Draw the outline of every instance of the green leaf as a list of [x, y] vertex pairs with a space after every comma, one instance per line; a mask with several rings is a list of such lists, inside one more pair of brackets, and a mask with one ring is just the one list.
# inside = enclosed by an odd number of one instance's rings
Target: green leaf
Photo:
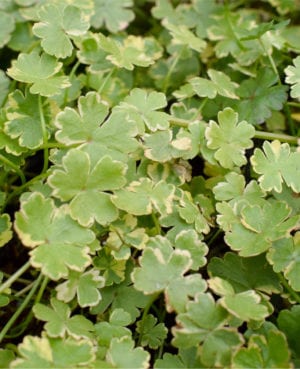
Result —
[[[163, 242], [161, 248], [154, 248], [146, 247], [143, 252], [142, 256], [140, 258], [140, 267], [135, 268], [132, 274], [132, 278], [135, 288], [147, 294], [151, 294], [155, 292], [164, 291], [174, 280], [182, 278], [185, 273], [190, 269], [192, 262], [190, 254], [188, 251], [179, 249], [173, 250], [168, 242]], [[158, 236], [156, 237], [160, 238], [162, 237]]]
[[56, 59], [49, 55], [44, 53], [40, 56], [35, 50], [29, 54], [19, 53], [17, 60], [12, 61], [12, 67], [7, 70], [7, 74], [15, 80], [31, 84], [30, 91], [33, 94], [38, 94], [49, 97], [58, 94], [60, 90], [70, 86], [70, 83], [68, 77], [59, 75], [56, 74], [61, 70], [62, 63], [57, 61]]
[[10, 41], [11, 35], [15, 28], [15, 24], [14, 17], [10, 14], [0, 10], [0, 47], [2, 47]]
[[113, 64], [120, 68], [124, 68], [128, 70], [133, 70], [134, 66], [147, 67], [153, 64], [156, 60], [160, 58], [162, 52], [161, 47], [154, 38], [149, 37], [145, 37], [130, 35], [122, 41], [116, 40], [112, 38], [99, 34], [100, 42], [100, 47], [109, 55], [105, 58]]
[[300, 328], [298, 323], [300, 316], [300, 305], [292, 306], [290, 310], [286, 309], [281, 310], [277, 319], [279, 329], [284, 333], [287, 339], [290, 348], [292, 352], [292, 356], [296, 362], [296, 366], [300, 359], [300, 343], [298, 338], [300, 333]]
[[140, 335], [140, 341], [142, 346], [148, 346], [153, 349], [156, 349], [161, 346], [162, 343], [165, 339], [167, 335], [167, 329], [163, 323], [157, 323], [157, 319], [151, 314], [149, 314], [141, 320], [137, 322], [137, 331]]
[[[119, 339], [117, 338], [112, 339], [109, 349], [107, 353], [107, 360], [114, 365], [114, 368], [122, 369], [129, 368], [145, 368], [145, 369], [149, 367], [149, 363], [150, 357], [149, 353], [144, 350], [140, 347], [134, 349], [134, 341], [129, 337], [125, 336]], [[123, 354], [126, 353], [126, 355]]]
[[107, 287], [113, 284], [117, 284], [123, 281], [125, 277], [126, 265], [126, 259], [117, 260], [112, 254], [111, 250], [107, 248], [102, 248], [98, 253], [98, 254], [93, 261], [96, 268], [103, 272], [103, 276], [105, 279], [105, 283]]
[[240, 215], [240, 211], [244, 204], [247, 203], [254, 205], [263, 206], [265, 202], [265, 192], [260, 187], [256, 181], [252, 180], [246, 185], [245, 177], [234, 172], [231, 172], [225, 175], [225, 181], [218, 182], [216, 186], [213, 187], [213, 192], [215, 196], [216, 200], [228, 201], [228, 203], [223, 202], [215, 204], [218, 212], [217, 219], [218, 224], [226, 231], [231, 229], [232, 224], [237, 223]]
[[262, 189], [266, 191], [274, 190], [280, 193], [282, 190], [282, 185], [283, 181], [296, 192], [300, 192], [300, 187], [299, 183], [300, 177], [300, 166], [299, 164], [300, 152], [290, 152], [290, 146], [286, 143], [281, 144], [277, 139], [271, 142], [265, 141], [263, 144], [263, 151], [257, 147], [254, 151], [254, 154], [251, 158], [251, 163], [256, 173], [261, 174], [258, 180]]
[[[53, 189], [53, 195], [64, 201], [70, 201], [70, 215], [83, 226], [91, 226], [96, 221], [101, 224], [105, 225], [116, 219], [118, 215], [118, 211], [110, 201], [110, 195], [105, 191], [109, 191], [120, 188], [126, 183], [125, 174], [127, 167], [121, 162], [112, 160], [111, 156], [103, 156], [93, 168], [88, 154], [78, 149], [71, 149], [64, 157], [62, 161], [62, 169], [55, 169], [48, 179], [48, 183]], [[98, 202], [98, 207], [93, 206]], [[81, 172], [81, 176], [77, 175]]]
[[177, 234], [175, 241], [175, 248], [189, 251], [191, 255], [193, 262], [191, 269], [193, 270], [197, 270], [206, 264], [206, 260], [205, 256], [208, 252], [208, 248], [205, 243], [201, 242], [197, 233], [195, 230], [189, 229], [191, 230], [184, 230]]
[[287, 237], [291, 231], [299, 222], [299, 216], [290, 217], [291, 210], [285, 203], [276, 201], [271, 202], [267, 202], [263, 207], [247, 205], [241, 210], [241, 223], [233, 224], [232, 231], [226, 233], [225, 239], [228, 245], [234, 250], [239, 251], [240, 256], [246, 256], [246, 257], [258, 255], [269, 249], [274, 241]]
[[160, 181], [157, 183], [153, 183], [149, 178], [141, 178], [140, 181], [135, 181], [129, 184], [129, 186], [124, 189], [114, 191], [115, 194], [112, 197], [112, 201], [117, 208], [127, 211], [129, 214], [138, 215], [143, 215], [150, 214], [155, 210], [162, 214], [167, 214], [172, 212], [172, 202], [175, 189], [173, 185], [165, 183], [164, 181]]
[[70, 318], [71, 310], [68, 305], [63, 302], [61, 302], [54, 298], [51, 298], [50, 302], [52, 307], [49, 307], [39, 303], [33, 306], [33, 312], [37, 319], [47, 322], [44, 327], [49, 337], [59, 337], [64, 338], [68, 334], [76, 339], [83, 338], [87, 338], [91, 337], [91, 332], [94, 332], [94, 327], [91, 321], [90, 321], [81, 315], [74, 315]]
[[205, 135], [207, 139], [207, 144], [208, 148], [216, 150], [214, 156], [224, 168], [232, 169], [234, 165], [241, 166], [246, 164], [245, 150], [252, 147], [253, 143], [251, 139], [254, 135], [255, 131], [253, 127], [245, 121], [238, 122], [238, 114], [229, 107], [218, 113], [218, 120], [219, 124], [211, 120], [205, 132]]
[[292, 60], [294, 61], [293, 62], [294, 66], [289, 66], [284, 70], [286, 75], [286, 77], [285, 81], [290, 84], [292, 85], [291, 90], [291, 97], [295, 98], [299, 98], [300, 96], [300, 56], [299, 56]]
[[261, 303], [261, 296], [253, 290], [249, 290], [238, 293], [235, 292], [231, 284], [224, 279], [217, 277], [215, 277], [209, 280], [209, 287], [217, 294], [222, 296], [217, 302], [232, 314], [243, 321], [247, 321], [254, 320], [261, 321], [265, 319], [270, 313], [265, 305]]
[[56, 137], [58, 141], [68, 145], [86, 142], [94, 138], [94, 133], [107, 116], [108, 112], [108, 104], [101, 100], [100, 95], [94, 92], [89, 92], [84, 96], [80, 96], [78, 100], [78, 112], [72, 108], [67, 107], [57, 115], [55, 123], [58, 129], [56, 133]]
[[104, 278], [99, 275], [99, 271], [92, 269], [84, 273], [71, 270], [69, 272], [68, 279], [64, 282], [56, 286], [57, 298], [65, 302], [70, 302], [76, 295], [79, 306], [83, 308], [89, 306], [89, 307], [97, 305], [101, 300], [101, 294], [99, 290], [100, 288], [104, 287]]
[[2, 105], [6, 99], [7, 96], [9, 91], [9, 86], [10, 82], [9, 79], [1, 69], [0, 70], [0, 106], [2, 106]]
[[34, 192], [26, 200], [22, 202], [20, 211], [16, 213], [15, 228], [19, 237], [25, 246], [35, 249], [30, 252], [31, 258], [31, 264], [37, 268], [41, 268], [43, 273], [53, 280], [57, 280], [62, 277], [67, 277], [69, 269], [77, 271], [83, 271], [91, 262], [87, 245], [94, 241], [95, 235], [91, 230], [82, 227], [70, 217], [65, 207], [57, 208], [55, 206], [53, 200], [44, 198], [40, 193]]
[[67, 5], [56, 3], [58, 4], [44, 4], [38, 12], [38, 16], [40, 21], [33, 26], [33, 32], [37, 37], [42, 38], [41, 44], [46, 53], [57, 57], [58, 58], [65, 58], [72, 55], [73, 46], [69, 37], [83, 35], [89, 29], [89, 23], [85, 18], [82, 12], [78, 7], [71, 5]]
[[95, 354], [94, 353], [92, 343], [85, 340], [76, 340], [71, 338], [63, 339], [53, 339], [45, 337], [40, 337], [42, 338], [27, 335], [21, 344], [19, 344], [18, 349], [21, 357], [12, 362], [11, 367], [15, 369], [32, 368], [38, 369], [41, 368], [78, 368], [89, 365], [94, 359]]
[[271, 117], [272, 111], [277, 111], [282, 109], [283, 105], [287, 98], [286, 91], [287, 90], [286, 86], [280, 85], [276, 85], [277, 77], [271, 70], [262, 68], [259, 71], [256, 78], [251, 78], [243, 81], [240, 85], [236, 92], [240, 97], [240, 102], [235, 104], [235, 108], [238, 113], [240, 118], [247, 121], [252, 124], [262, 124], [266, 119]]
[[299, 275], [300, 265], [299, 261], [300, 251], [300, 233], [296, 232], [292, 238], [286, 238], [273, 243], [272, 248], [268, 250], [267, 258], [269, 262], [273, 267], [274, 271], [278, 273], [283, 272], [290, 285], [294, 291], [300, 291], [300, 280]]
[[100, 346], [104, 346], [108, 348], [113, 338], [121, 338], [126, 336], [131, 337], [131, 330], [125, 327], [130, 324], [131, 320], [130, 314], [121, 308], [117, 308], [112, 311], [109, 318], [109, 322], [105, 321], [100, 322], [94, 325], [97, 336], [97, 340]]
[[159, 92], [153, 91], [148, 94], [145, 90], [139, 88], [135, 88], [131, 90], [131, 91], [129, 96], [125, 98], [123, 102], [120, 103], [120, 108], [125, 110], [127, 114], [129, 114], [131, 119], [132, 119], [136, 122], [139, 127], [145, 125], [151, 131], [162, 130], [166, 130], [169, 126], [169, 115], [163, 112], [159, 112], [156, 110], [166, 107], [167, 103], [166, 97], [163, 93]]
[[174, 45], [183, 45], [187, 46], [193, 50], [200, 52], [203, 51], [206, 46], [206, 42], [200, 38], [194, 35], [194, 33], [188, 29], [188, 27], [184, 25], [179, 25], [173, 24], [165, 20], [164, 22], [163, 20], [163, 25], [170, 33], [173, 39], [172, 42], [173, 40]]
[[8, 368], [11, 362], [14, 360], [15, 356], [13, 351], [8, 349], [0, 349], [0, 368], [3, 369]]
[[108, 113], [108, 106], [100, 97], [96, 92], [90, 92], [85, 96], [81, 96], [78, 101], [78, 113], [73, 109], [68, 107], [57, 115], [56, 124], [58, 128], [56, 135], [57, 140], [63, 144], [70, 145], [77, 143], [82, 143], [81, 148], [88, 152], [93, 164], [99, 161], [99, 158], [105, 155], [109, 155], [114, 159], [121, 160], [125, 162], [128, 161], [128, 154], [134, 152], [138, 147], [138, 142], [134, 137], [137, 135], [138, 131], [135, 123], [126, 119], [126, 114], [114, 111], [104, 123], [103, 122]]
[[249, 368], [291, 368], [290, 355], [284, 334], [280, 331], [270, 330], [266, 336], [258, 335], [255, 334], [250, 337], [247, 347], [240, 348], [234, 355], [233, 360], [233, 364], [234, 368], [244, 369]]
[[[213, 257], [208, 264], [208, 271], [210, 276], [223, 278], [230, 283], [236, 292], [241, 292], [254, 289], [269, 294], [282, 292], [278, 276], [276, 275], [267, 261], [264, 255], [260, 255], [252, 257], [243, 258], [231, 252], [227, 252], [223, 258], [217, 257]], [[258, 270], [263, 270], [263, 273], [257, 273]]]
[[135, 17], [134, 12], [130, 9], [133, 5], [133, 0], [116, 0], [112, 2], [109, 0], [95, 0], [94, 8], [94, 14], [91, 19], [91, 25], [96, 29], [100, 28], [104, 25], [110, 32], [115, 33], [119, 31], [127, 28], [129, 24]]
[[[28, 92], [24, 95], [20, 90], [16, 90], [11, 94], [9, 96], [8, 105], [6, 112], [8, 121], [5, 124], [4, 132], [13, 139], [18, 139], [19, 145], [31, 149], [37, 149], [43, 142], [43, 131], [39, 109], [39, 99], [37, 95], [32, 95]], [[44, 109], [45, 113], [46, 109]]]
[[209, 367], [218, 366], [225, 366], [229, 364], [231, 356], [231, 352], [241, 345], [243, 341], [240, 335], [232, 329], [224, 327], [228, 317], [228, 313], [219, 304], [215, 304], [213, 297], [207, 293], [198, 293], [194, 301], [190, 301], [187, 305], [186, 312], [177, 315], [176, 320], [179, 326], [172, 329], [175, 338], [173, 342], [176, 347], [181, 347], [185, 348], [195, 346], [202, 344], [201, 349], [202, 352], [201, 359], [205, 365]]
[[12, 224], [10, 220], [10, 216], [7, 214], [1, 214], [0, 217], [0, 247], [4, 246], [5, 245], [12, 239], [13, 235], [12, 228]]

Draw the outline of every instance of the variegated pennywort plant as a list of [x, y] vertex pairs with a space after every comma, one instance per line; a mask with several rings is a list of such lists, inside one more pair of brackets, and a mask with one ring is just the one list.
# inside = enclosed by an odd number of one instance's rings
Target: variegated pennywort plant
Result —
[[300, 253], [300, 152], [298, 148], [300, 95], [299, 31], [300, 0], [265, 0], [260, 2], [232, 0], [67, 0], [0, 0], [0, 40], [1, 54], [0, 87], [0, 247], [0, 368], [244, 368], [255, 367], [292, 368], [300, 365], [299, 327], [300, 307], [299, 257]]

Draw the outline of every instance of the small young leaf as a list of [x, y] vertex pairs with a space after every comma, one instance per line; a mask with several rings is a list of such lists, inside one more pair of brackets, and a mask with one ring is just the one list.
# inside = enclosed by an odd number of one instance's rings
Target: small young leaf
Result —
[[66, 333], [75, 338], [75, 339], [82, 338], [87, 338], [91, 337], [91, 333], [94, 329], [93, 323], [81, 315], [75, 315], [70, 318], [71, 310], [68, 305], [55, 299], [56, 298], [51, 298], [51, 302], [52, 308], [39, 303], [33, 306], [33, 311], [37, 319], [48, 322], [44, 325], [47, 333], [50, 337], [58, 337], [65, 338]]
[[157, 349], [163, 342], [167, 335], [167, 329], [163, 323], [157, 323], [157, 319], [152, 314], [148, 314], [145, 318], [137, 322], [137, 331], [141, 336], [141, 346], [148, 346], [153, 349]]
[[252, 148], [253, 144], [251, 139], [254, 135], [255, 131], [253, 127], [245, 121], [239, 122], [238, 124], [238, 114], [230, 108], [227, 108], [218, 113], [219, 126], [215, 121], [210, 121], [208, 128], [206, 130], [205, 135], [208, 141], [207, 144], [208, 148], [216, 150], [214, 156], [224, 168], [232, 169], [234, 165], [241, 166], [246, 164], [245, 149]]
[[88, 271], [83, 273], [70, 270], [67, 281], [66, 281], [56, 286], [57, 298], [65, 302], [70, 302], [76, 295], [78, 302], [79, 306], [84, 307], [97, 305], [101, 299], [101, 295], [99, 289], [103, 287], [105, 282], [103, 277], [99, 276], [99, 271], [92, 269]]

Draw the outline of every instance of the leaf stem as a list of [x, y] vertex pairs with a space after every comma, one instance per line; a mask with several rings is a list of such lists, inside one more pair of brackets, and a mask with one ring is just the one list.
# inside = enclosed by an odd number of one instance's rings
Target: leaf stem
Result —
[[26, 307], [33, 296], [42, 280], [43, 276], [42, 273], [40, 273], [34, 284], [34, 285], [22, 303], [19, 307], [11, 317], [3, 328], [0, 333], [0, 344], [4, 338], [6, 334], [21, 314]]
[[28, 261], [12, 275], [2, 284], [0, 286], [0, 293], [4, 292], [4, 291], [12, 285], [19, 277], [20, 276], [31, 266], [30, 261]]
[[161, 293], [162, 292], [156, 292], [158, 293], [154, 293], [148, 303], [144, 309], [141, 320], [141, 324], [140, 328], [139, 337], [138, 341], [137, 346], [140, 346], [141, 344], [144, 329], [144, 325], [145, 319], [154, 301], [158, 298]]
[[281, 283], [284, 287], [289, 293], [292, 297], [297, 303], [300, 303], [300, 297], [290, 286], [285, 278], [282, 273], [278, 273], [278, 277], [279, 277]]
[[166, 77], [165, 77], [162, 89], [162, 91], [165, 95], [166, 94], [169, 84], [169, 82], [171, 75], [173, 72], [183, 52], [185, 48], [183, 46], [179, 53], [178, 52], [171, 65], [169, 69], [168, 70]]
[[0, 155], [0, 161], [1, 161], [5, 164], [10, 167], [17, 173], [21, 180], [22, 184], [24, 184], [26, 183], [26, 179], [23, 172], [22, 171], [19, 167], [7, 158], [1, 154]]
[[[46, 145], [48, 144], [48, 137], [45, 119], [44, 112], [43, 113], [42, 98], [40, 94], [38, 97], [38, 102], [40, 118], [41, 125], [43, 136], [43, 144]], [[44, 150], [44, 161], [43, 168], [41, 173], [45, 173], [47, 171], [49, 162], [48, 150], [46, 147]]]
[[267, 132], [263, 131], [256, 131], [254, 137], [258, 139], [269, 140], [279, 140], [279, 141], [288, 143], [298, 145], [299, 141], [299, 138], [297, 137], [292, 136], [284, 134]]
[[105, 87], [109, 79], [111, 78], [113, 74], [116, 70], [115, 66], [114, 68], [111, 69], [104, 79], [97, 92], [99, 93], [97, 94], [101, 94], [101, 93]]

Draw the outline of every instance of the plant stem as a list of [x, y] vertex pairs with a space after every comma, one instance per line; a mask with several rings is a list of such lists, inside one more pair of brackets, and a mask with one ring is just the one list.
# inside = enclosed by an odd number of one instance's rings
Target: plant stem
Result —
[[104, 79], [104, 80], [99, 88], [97, 92], [99, 93], [97, 94], [101, 94], [101, 93], [105, 87], [108, 81], [112, 76], [113, 74], [116, 70], [116, 68], [112, 68], [109, 73], [108, 73]]
[[2, 284], [0, 286], [0, 293], [4, 292], [4, 291], [12, 285], [19, 277], [20, 276], [31, 266], [30, 261], [28, 261], [12, 275]]
[[165, 77], [162, 89], [162, 91], [165, 95], [166, 94], [169, 84], [169, 82], [171, 75], [173, 72], [184, 50], [184, 48], [183, 46], [179, 53], [178, 52], [171, 65], [169, 69], [168, 70], [166, 77]]
[[[38, 102], [40, 118], [41, 125], [43, 136], [43, 144], [47, 146], [48, 142], [48, 136], [45, 119], [43, 109], [42, 102], [42, 98], [40, 94], [38, 97]], [[48, 150], [46, 147], [44, 150], [44, 161], [43, 168], [41, 173], [45, 173], [47, 171], [49, 162], [48, 151]]]
[[280, 281], [283, 286], [289, 293], [292, 297], [297, 303], [300, 303], [300, 297], [290, 286], [285, 278], [282, 273], [278, 273], [278, 278], [279, 276]]
[[144, 328], [144, 322], [147, 315], [154, 301], [157, 299], [161, 292], [156, 292], [158, 293], [153, 294], [151, 299], [150, 299], [148, 303], [144, 309], [141, 320], [141, 324], [140, 328], [139, 337], [137, 345], [138, 347], [139, 345], [140, 347], [143, 334]]
[[23, 172], [20, 169], [17, 165], [12, 162], [7, 158], [1, 154], [0, 155], [0, 161], [1, 161], [5, 164], [11, 168], [17, 173], [21, 180], [22, 184], [24, 184], [26, 183], [26, 179]]
[[297, 137], [292, 136], [284, 134], [267, 132], [263, 131], [256, 131], [254, 137], [258, 139], [271, 140], [279, 140], [279, 141], [288, 143], [298, 145], [299, 141], [299, 138]]
[[4, 338], [6, 334], [21, 314], [26, 307], [33, 296], [38, 287], [42, 280], [43, 276], [41, 273], [40, 274], [31, 290], [23, 301], [22, 303], [9, 320], [3, 328], [0, 333], [0, 344]]

